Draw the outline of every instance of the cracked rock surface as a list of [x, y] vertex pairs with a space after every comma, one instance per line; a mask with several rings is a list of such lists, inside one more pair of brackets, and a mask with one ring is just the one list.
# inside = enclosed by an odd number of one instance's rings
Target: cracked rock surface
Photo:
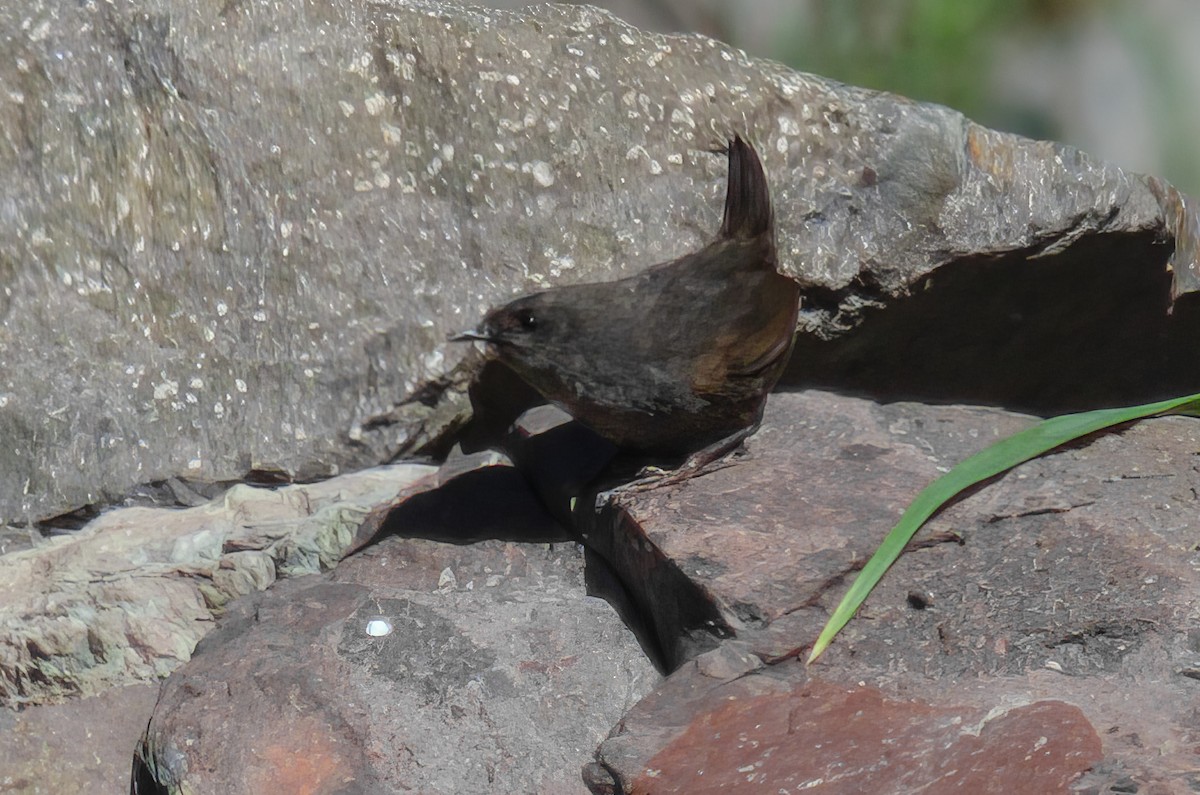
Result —
[[164, 676], [189, 658], [194, 645], [212, 628], [213, 616], [234, 598], [266, 588], [279, 579], [316, 573], [333, 567], [371, 509], [402, 494], [420, 491], [435, 468], [412, 464], [371, 469], [319, 483], [271, 490], [237, 485], [218, 500], [191, 509], [127, 508], [108, 512], [75, 533], [55, 538], [38, 547], [0, 557], [0, 622], [8, 629], [0, 639], [0, 704], [9, 707], [54, 703]]

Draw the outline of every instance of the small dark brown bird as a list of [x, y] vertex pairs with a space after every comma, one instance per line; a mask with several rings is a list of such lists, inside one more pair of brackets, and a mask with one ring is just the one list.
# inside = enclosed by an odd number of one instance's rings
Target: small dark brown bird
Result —
[[757, 152], [737, 136], [728, 145], [728, 183], [722, 224], [717, 238], [699, 251], [617, 281], [560, 287], [522, 297], [489, 312], [476, 329], [451, 339], [486, 341], [491, 352], [548, 400], [624, 450], [665, 457], [709, 455], [694, 464], [707, 463], [737, 445], [761, 420], [766, 398], [784, 368], [794, 339], [799, 301], [798, 284], [776, 271], [776, 248], [769, 188]]

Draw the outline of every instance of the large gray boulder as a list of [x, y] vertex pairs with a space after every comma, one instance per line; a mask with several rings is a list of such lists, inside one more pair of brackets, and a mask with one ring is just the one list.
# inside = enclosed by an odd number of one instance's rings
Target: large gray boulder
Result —
[[[1173, 188], [1092, 160], [1076, 150], [983, 129], [953, 111], [841, 85], [758, 60], [705, 37], [647, 35], [594, 8], [545, 6], [509, 13], [425, 3], [194, 3], [184, 0], [75, 4], [22, 0], [0, 8], [7, 57], [0, 64], [0, 176], [6, 188], [0, 209], [0, 525], [28, 526], [90, 506], [102, 507], [165, 481], [229, 481], [264, 473], [306, 480], [420, 451], [436, 452], [467, 414], [465, 350], [444, 343], [446, 333], [472, 323], [488, 305], [544, 284], [613, 278], [696, 246], [717, 226], [725, 164], [707, 151], [736, 131], [760, 148], [775, 188], [783, 266], [806, 287], [800, 379], [845, 384], [893, 352], [879, 341], [911, 337], [913, 312], [896, 314], [898, 333], [861, 339], [848, 350], [823, 347], [858, 324], [864, 307], [887, 305], [942, 268], [1037, 255], [1044, 264], [1070, 245], [1098, 239], [1083, 271], [1056, 286], [1085, 304], [1114, 261], [1144, 287], [1136, 306], [1165, 318], [1171, 251], [1176, 294], [1196, 289], [1194, 218]], [[986, 301], [959, 289], [944, 296], [972, 317]], [[996, 277], [1013, 283], [1055, 270], [1041, 266]]]

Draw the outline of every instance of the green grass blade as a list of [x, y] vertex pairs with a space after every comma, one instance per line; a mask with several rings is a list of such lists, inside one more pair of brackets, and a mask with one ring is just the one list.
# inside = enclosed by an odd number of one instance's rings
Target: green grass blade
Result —
[[808, 659], [810, 664], [825, 650], [836, 635], [850, 620], [891, 565], [895, 562], [918, 529], [946, 502], [964, 490], [1066, 443], [1108, 427], [1151, 416], [1167, 413], [1200, 414], [1200, 393], [1144, 405], [1091, 411], [1050, 418], [1005, 439], [968, 458], [929, 485], [916, 497], [861, 571], [821, 632]]

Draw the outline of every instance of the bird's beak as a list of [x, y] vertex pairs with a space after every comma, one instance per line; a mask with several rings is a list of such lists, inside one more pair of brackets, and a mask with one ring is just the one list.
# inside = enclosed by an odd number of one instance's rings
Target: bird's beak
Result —
[[448, 337], [448, 341], [456, 342], [469, 341], [482, 341], [487, 342], [491, 340], [491, 336], [487, 334], [485, 329], [478, 328], [453, 334]]

